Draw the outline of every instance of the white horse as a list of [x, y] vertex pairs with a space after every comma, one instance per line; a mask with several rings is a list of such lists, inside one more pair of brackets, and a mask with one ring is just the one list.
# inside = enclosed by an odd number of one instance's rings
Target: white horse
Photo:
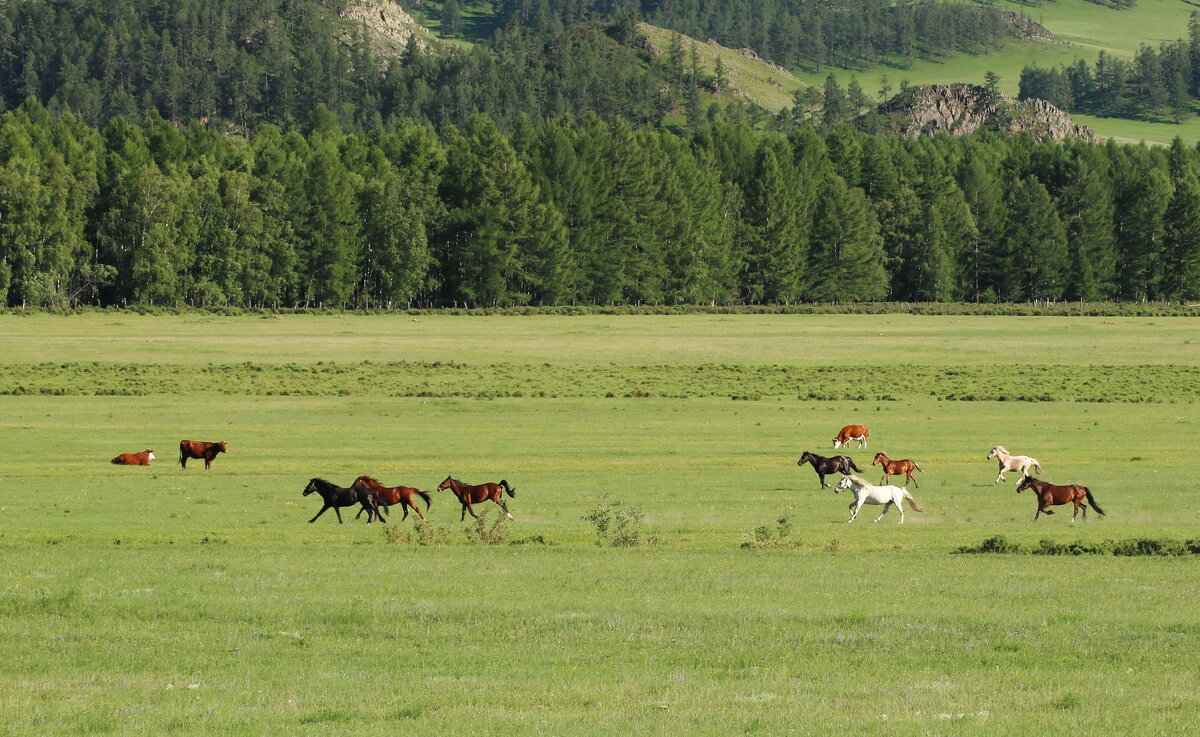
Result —
[[844, 476], [834, 489], [835, 494], [847, 488], [852, 490], [857, 500], [850, 505], [851, 515], [847, 523], [852, 523], [864, 504], [884, 505], [883, 511], [873, 522], [880, 521], [892, 505], [896, 506], [900, 514], [900, 524], [904, 523], [904, 511], [902, 502], [907, 500], [915, 511], [925, 511], [906, 489], [892, 485], [876, 486], [870, 484], [865, 480], [852, 474]]
[[997, 478], [994, 482], [994, 486], [1005, 480], [1004, 471], [1011, 471], [1020, 472], [1023, 478], [1032, 476], [1029, 469], [1034, 466], [1040, 474], [1044, 472], [1037, 459], [1031, 457], [1018, 455], [1012, 455], [1002, 446], [998, 445], [993, 447], [987, 459], [997, 459], [999, 463], [999, 472]]

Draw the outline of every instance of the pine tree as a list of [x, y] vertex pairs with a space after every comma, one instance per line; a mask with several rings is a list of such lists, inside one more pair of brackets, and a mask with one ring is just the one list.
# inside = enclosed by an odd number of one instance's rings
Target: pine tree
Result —
[[867, 201], [861, 190], [849, 188], [839, 176], [831, 173], [823, 182], [817, 199], [812, 227], [807, 299], [822, 302], [871, 301], [884, 298], [888, 292], [888, 279], [883, 267], [883, 247]]
[[1036, 178], [1028, 177], [1019, 181], [1010, 191], [1009, 203], [1010, 220], [1007, 232], [1008, 250], [1012, 255], [1011, 269], [1017, 277], [1013, 294], [1001, 294], [1002, 298], [1033, 300], [1055, 300], [1061, 297], [1064, 290], [1068, 264], [1066, 231], [1045, 188]]
[[1164, 215], [1163, 258], [1164, 262], [1158, 295], [1160, 299], [1192, 301], [1200, 298], [1200, 185], [1193, 177], [1176, 182], [1175, 189]]

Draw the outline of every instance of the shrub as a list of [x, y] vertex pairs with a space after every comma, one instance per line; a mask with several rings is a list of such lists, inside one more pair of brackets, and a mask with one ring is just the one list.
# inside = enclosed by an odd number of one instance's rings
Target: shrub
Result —
[[750, 539], [744, 541], [740, 546], [744, 549], [797, 549], [801, 543], [797, 540], [790, 539], [791, 525], [790, 518], [785, 514], [777, 519], [774, 525], [761, 525], [755, 528], [751, 535]]
[[480, 545], [509, 545], [508, 519], [502, 516], [497, 518], [495, 522], [489, 522], [489, 512], [485, 512], [473, 520], [473, 524], [465, 530], [468, 541], [473, 544]]
[[615, 508], [611, 498], [605, 497], [596, 508], [583, 515], [582, 519], [591, 523], [596, 529], [598, 545], [612, 547], [635, 547], [644, 543], [652, 546], [657, 541], [652, 535], [643, 539], [645, 514], [638, 506]]
[[999, 553], [997, 554], [1019, 553], [1023, 551], [1019, 544], [1009, 542], [1004, 536], [995, 536], [984, 540], [977, 546], [964, 546], [959, 548], [954, 552], [968, 554]]

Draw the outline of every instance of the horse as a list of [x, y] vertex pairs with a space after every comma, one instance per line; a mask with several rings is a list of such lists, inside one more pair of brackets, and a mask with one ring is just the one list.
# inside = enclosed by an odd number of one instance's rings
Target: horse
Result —
[[[431, 494], [412, 487], [400, 486], [390, 487], [382, 485], [379, 481], [369, 475], [360, 475], [353, 484], [366, 487], [374, 491], [378, 497], [378, 502], [381, 506], [388, 507], [397, 503], [401, 504], [403, 512], [402, 521], [408, 517], [410, 507], [423, 521], [425, 517], [414, 502], [413, 495], [418, 495], [425, 501], [428, 510], [431, 503]], [[361, 508], [355, 518], [361, 517], [363, 511]]]
[[1034, 466], [1040, 474], [1044, 472], [1037, 459], [1026, 456], [1010, 455], [1003, 446], [998, 445], [993, 447], [986, 459], [997, 459], [999, 463], [999, 471], [997, 479], [993, 482], [994, 486], [1004, 480], [1004, 471], [1020, 471], [1024, 477], [1031, 477], [1029, 469]]
[[880, 483], [885, 484], [891, 475], [903, 473], [906, 475], [906, 483], [911, 480], [918, 489], [919, 485], [911, 472], [915, 470], [923, 472], [923, 469], [915, 462], [909, 459], [895, 460], [890, 459], [884, 452], [879, 452], [875, 455], [872, 465], [880, 465], [884, 472], [883, 476]]
[[852, 471], [861, 472], [850, 457], [842, 455], [842, 456], [825, 457], [805, 451], [797, 463], [798, 466], [802, 466], [806, 463], [810, 463], [818, 475], [821, 483], [821, 488], [831, 488], [825, 481], [825, 476], [836, 472], [849, 475]]
[[378, 517], [381, 522], [387, 523], [379, 509], [379, 498], [375, 491], [364, 486], [356, 484], [349, 488], [339, 487], [321, 478], [312, 478], [302, 493], [304, 497], [314, 493], [318, 493], [324, 501], [324, 507], [309, 521], [310, 525], [329, 508], [334, 508], [340, 525], [343, 521], [339, 508], [360, 504], [368, 513], [368, 525], [372, 522], [374, 517]]
[[1087, 522], [1087, 504], [1083, 503], [1084, 498], [1098, 514], [1104, 517], [1105, 513], [1097, 504], [1090, 490], [1086, 487], [1078, 485], [1056, 485], [1045, 482], [1030, 476], [1025, 476], [1016, 488], [1017, 494], [1027, 488], [1032, 488], [1037, 496], [1038, 509], [1035, 515], [1035, 523], [1041, 514], [1054, 514], [1049, 506], [1074, 503], [1074, 510], [1071, 522], [1073, 523], [1081, 508], [1083, 512], [1083, 519]]
[[867, 439], [869, 435], [869, 429], [864, 425], [859, 424], [857, 425], [849, 425], [842, 428], [833, 440], [833, 448], [848, 447], [850, 441], [857, 440], [859, 448], [865, 448], [867, 444]]
[[439, 491], [450, 489], [459, 500], [462, 505], [462, 513], [459, 520], [464, 522], [466, 513], [470, 513], [473, 517], [478, 518], [472, 508], [472, 504], [490, 500], [500, 505], [508, 519], [514, 519], [508, 509], [502, 495], [502, 491], [507, 493], [511, 497], [515, 497], [515, 489], [509, 486], [506, 480], [502, 480], [498, 483], [488, 483], [480, 485], [467, 485], [448, 476], [438, 487]]
[[856, 501], [848, 506], [852, 513], [846, 524], [852, 523], [864, 504], [884, 505], [883, 511], [873, 522], [879, 522], [887, 512], [891, 506], [895, 505], [900, 514], [900, 524], [904, 523], [904, 513], [902, 502], [907, 499], [914, 511], [924, 511], [914, 498], [903, 488], [892, 485], [882, 486], [873, 486], [860, 477], [853, 475], [844, 475], [833, 491], [836, 493], [848, 488], [854, 492]]

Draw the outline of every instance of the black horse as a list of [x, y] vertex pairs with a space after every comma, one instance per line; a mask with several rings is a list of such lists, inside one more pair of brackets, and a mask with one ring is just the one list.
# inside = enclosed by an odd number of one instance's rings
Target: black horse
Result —
[[303, 493], [303, 497], [313, 493], [318, 493], [324, 501], [324, 505], [321, 509], [309, 522], [315, 522], [328, 508], [333, 508], [338, 518], [339, 524], [343, 522], [340, 512], [340, 507], [345, 507], [361, 504], [368, 515], [368, 524], [372, 523], [373, 517], [378, 517], [381, 522], [387, 523], [380, 511], [380, 504], [378, 495], [373, 490], [361, 485], [356, 484], [349, 488], [339, 487], [321, 478], [312, 478]]
[[819, 477], [822, 488], [831, 488], [825, 482], [825, 476], [836, 472], [846, 475], [851, 474], [851, 470], [862, 473], [850, 457], [844, 455], [829, 457], [825, 457], [805, 451], [797, 463], [798, 466], [802, 466], [806, 463], [811, 463]]

